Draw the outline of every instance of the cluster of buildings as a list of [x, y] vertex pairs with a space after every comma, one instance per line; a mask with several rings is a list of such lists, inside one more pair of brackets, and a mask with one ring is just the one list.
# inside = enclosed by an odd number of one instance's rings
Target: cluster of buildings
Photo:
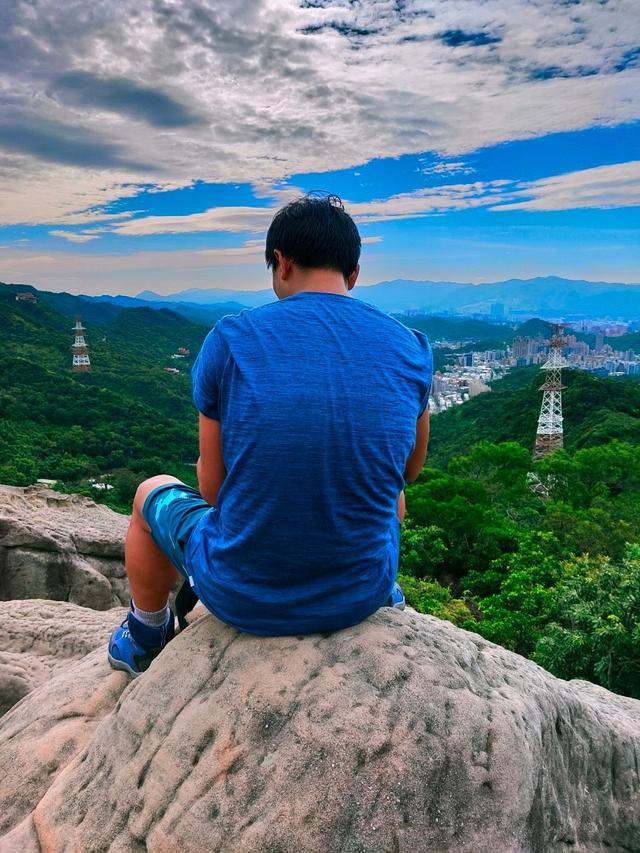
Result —
[[491, 390], [489, 383], [502, 377], [510, 367], [507, 360], [508, 350], [491, 350], [480, 352], [465, 352], [455, 357], [455, 362], [447, 367], [444, 372], [437, 371], [433, 376], [432, 391], [429, 405], [431, 413], [437, 413], [458, 405], [477, 395]]
[[[562, 353], [566, 367], [584, 370], [600, 375], [626, 375], [640, 374], [640, 354], [631, 349], [617, 350], [608, 343], [604, 343], [605, 335], [602, 331], [596, 333], [593, 349], [587, 342], [578, 340], [574, 334], [564, 335]], [[532, 338], [516, 338], [511, 348], [512, 361], [517, 366], [545, 363], [548, 355], [548, 345], [544, 338], [539, 336]]]
[[[549, 340], [540, 335], [530, 337], [516, 337], [511, 346], [501, 350], [470, 351], [455, 355], [454, 361], [441, 372], [436, 372], [433, 379], [430, 409], [433, 414], [463, 403], [477, 394], [489, 391], [491, 382], [502, 377], [510, 368], [531, 365], [544, 365], [550, 356]], [[609, 343], [605, 343], [605, 337], [618, 336], [628, 331], [627, 326], [606, 327], [596, 326], [588, 331], [595, 332], [594, 347], [578, 339], [574, 333], [563, 336], [561, 352], [564, 367], [589, 371], [600, 376], [640, 375], [640, 353], [630, 349], [617, 350]], [[459, 349], [464, 346], [464, 342], [438, 341], [433, 346]]]

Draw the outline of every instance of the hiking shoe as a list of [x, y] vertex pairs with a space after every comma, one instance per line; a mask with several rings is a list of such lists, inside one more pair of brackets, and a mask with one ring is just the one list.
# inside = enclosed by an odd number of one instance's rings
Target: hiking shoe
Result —
[[389, 597], [386, 606], [396, 609], [404, 610], [406, 603], [404, 594], [398, 583], [395, 583], [390, 596]]
[[112, 633], [108, 647], [108, 659], [113, 668], [127, 672], [134, 678], [146, 670], [168, 642], [174, 637], [174, 617], [171, 611], [167, 623], [162, 628], [155, 628], [142, 624], [130, 611], [120, 627]]

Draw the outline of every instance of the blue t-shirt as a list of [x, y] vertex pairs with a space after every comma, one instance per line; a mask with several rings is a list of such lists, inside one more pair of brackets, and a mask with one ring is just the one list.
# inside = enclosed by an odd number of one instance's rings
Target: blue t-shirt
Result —
[[186, 555], [198, 596], [210, 611], [239, 630], [262, 635], [302, 634], [340, 629], [360, 622], [385, 603], [396, 578], [399, 554], [399, 526], [396, 509], [406, 463], [416, 441], [416, 421], [427, 406], [432, 376], [432, 353], [427, 337], [356, 298], [332, 293], [307, 291], [221, 319], [207, 337], [193, 367], [193, 397], [199, 412], [220, 422], [225, 474], [216, 505], [203, 516], [188, 541]]

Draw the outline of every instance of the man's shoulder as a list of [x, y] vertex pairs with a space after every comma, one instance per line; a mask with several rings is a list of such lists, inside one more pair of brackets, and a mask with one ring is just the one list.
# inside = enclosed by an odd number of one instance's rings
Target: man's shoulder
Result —
[[396, 317], [385, 312], [373, 305], [363, 300], [359, 300], [370, 312], [372, 317], [375, 316], [379, 319], [380, 323], [385, 325], [390, 333], [395, 333], [400, 339], [405, 341], [410, 345], [417, 346], [421, 349], [430, 348], [428, 336], [423, 332], [408, 326]]
[[270, 317], [278, 307], [278, 302], [274, 301], [258, 307], [247, 307], [236, 313], [225, 315], [218, 320], [215, 327], [221, 335], [243, 329], [248, 325]]

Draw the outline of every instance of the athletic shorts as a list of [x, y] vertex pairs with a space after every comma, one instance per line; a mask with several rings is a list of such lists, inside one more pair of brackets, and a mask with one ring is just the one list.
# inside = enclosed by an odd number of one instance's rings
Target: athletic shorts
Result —
[[185, 562], [185, 549], [192, 532], [205, 513], [212, 509], [196, 489], [181, 483], [166, 483], [158, 486], [149, 493], [143, 505], [142, 514], [150, 529], [153, 539], [177, 569], [186, 578], [190, 578]]

